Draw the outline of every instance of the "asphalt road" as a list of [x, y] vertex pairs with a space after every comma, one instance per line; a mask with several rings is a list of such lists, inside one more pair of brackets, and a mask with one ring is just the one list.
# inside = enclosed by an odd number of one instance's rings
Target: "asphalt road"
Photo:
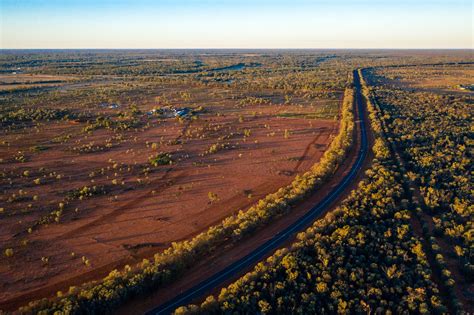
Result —
[[368, 147], [367, 132], [365, 126], [365, 111], [363, 99], [361, 93], [360, 80], [357, 71], [354, 71], [355, 98], [358, 109], [360, 123], [361, 143], [357, 158], [349, 172], [342, 180], [328, 195], [306, 213], [301, 219], [277, 234], [248, 255], [233, 263], [221, 271], [217, 273], [188, 290], [178, 295], [171, 300], [161, 305], [146, 313], [147, 315], [156, 314], [171, 314], [176, 308], [189, 303], [230, 278], [236, 275], [245, 268], [257, 263], [270, 252], [273, 251], [283, 244], [289, 237], [303, 230], [314, 222], [317, 217], [328, 208], [332, 206], [334, 202], [351, 183], [355, 178], [360, 170], [367, 155]]

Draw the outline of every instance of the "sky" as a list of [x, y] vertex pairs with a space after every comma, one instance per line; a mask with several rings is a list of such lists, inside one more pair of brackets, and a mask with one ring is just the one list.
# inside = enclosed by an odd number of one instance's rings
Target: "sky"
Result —
[[473, 0], [273, 0], [64, 0], [0, 0], [0, 48], [167, 48], [468, 48], [473, 49]]

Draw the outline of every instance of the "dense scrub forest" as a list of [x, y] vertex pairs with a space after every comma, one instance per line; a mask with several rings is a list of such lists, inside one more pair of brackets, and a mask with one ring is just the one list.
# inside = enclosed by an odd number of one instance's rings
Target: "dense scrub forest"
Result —
[[474, 244], [474, 239], [472, 233], [472, 216], [474, 209], [472, 202], [472, 190], [473, 186], [472, 169], [472, 151], [473, 137], [472, 128], [473, 116], [471, 96], [455, 96], [439, 95], [423, 92], [409, 92], [402, 90], [388, 90], [382, 86], [374, 91], [384, 113], [384, 119], [391, 131], [390, 137], [402, 151], [403, 157], [408, 160], [408, 178], [418, 187], [423, 200], [425, 210], [432, 216], [435, 227], [435, 233], [449, 238], [453, 247], [459, 257], [461, 266], [472, 276], [474, 271], [474, 257], [471, 250]]
[[[436, 254], [436, 260], [443, 278], [450, 291], [456, 291], [452, 298], [458, 303], [463, 303], [467, 308], [472, 302], [472, 288], [474, 281], [473, 189], [474, 185], [473, 177], [472, 148], [474, 137], [472, 126], [473, 118], [472, 92], [467, 94], [451, 90], [408, 90], [403, 87], [394, 87], [384, 83], [384, 73], [389, 76], [394, 74], [410, 78], [414, 75], [423, 76], [423, 71], [411, 69], [403, 71], [391, 69], [366, 73], [374, 85], [373, 92], [374, 98], [383, 114], [383, 119], [387, 127], [389, 137], [405, 164], [405, 178], [409, 182], [417, 204], [424, 234], [433, 240], [433, 250]], [[456, 71], [460, 71], [459, 67], [449, 68], [438, 66], [431, 70], [445, 75]]]

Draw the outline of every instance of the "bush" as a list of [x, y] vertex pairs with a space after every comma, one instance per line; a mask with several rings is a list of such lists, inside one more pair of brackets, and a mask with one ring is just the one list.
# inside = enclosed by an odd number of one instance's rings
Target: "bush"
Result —
[[171, 154], [163, 152], [161, 152], [154, 156], [149, 158], [149, 160], [150, 164], [156, 167], [162, 165], [170, 165], [173, 163], [172, 156]]

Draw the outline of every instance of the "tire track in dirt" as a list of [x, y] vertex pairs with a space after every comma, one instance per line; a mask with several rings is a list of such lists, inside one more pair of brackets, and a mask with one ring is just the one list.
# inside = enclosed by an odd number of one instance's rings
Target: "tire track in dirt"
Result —
[[[80, 234], [85, 232], [113, 218], [118, 216], [123, 213], [127, 210], [129, 210], [131, 206], [136, 206], [142, 203], [147, 200], [150, 195], [151, 190], [145, 192], [138, 197], [131, 200], [127, 202], [123, 205], [115, 209], [109, 213], [105, 214], [94, 220], [84, 225], [59, 236], [55, 239], [58, 240], [67, 239], [72, 237], [76, 237]], [[169, 168], [162, 177], [153, 181], [154, 183], [167, 180], [173, 168]], [[163, 189], [160, 191], [163, 191], [170, 187], [165, 181], [159, 185], [154, 187], [154, 189]], [[181, 173], [171, 178], [176, 179], [183, 177], [185, 173]]]
[[[210, 207], [204, 209], [199, 213], [211, 211], [214, 209], [220, 208], [224, 205], [232, 204], [236, 210], [232, 213], [237, 213], [239, 209], [243, 210], [248, 208], [262, 198], [264, 198], [268, 193], [288, 184], [290, 184], [293, 178], [289, 177], [285, 182], [279, 182], [276, 184], [272, 182], [266, 182], [254, 187], [251, 187], [253, 197], [242, 201], [242, 194], [236, 194]], [[338, 127], [336, 123], [331, 132], [325, 133], [322, 129], [306, 147], [302, 156], [298, 160], [298, 164], [293, 168], [292, 174], [296, 174], [307, 156], [311, 148], [324, 134], [327, 138], [334, 134], [334, 133]], [[220, 223], [225, 217], [214, 220], [209, 226]], [[313, 160], [320, 151], [317, 150], [310, 156]], [[326, 144], [323, 152], [329, 147], [330, 143]], [[196, 234], [194, 232], [188, 235], [191, 236]]]
[[322, 135], [324, 133], [320, 132], [314, 138], [306, 147], [303, 153], [299, 159], [298, 160], [297, 164], [294, 168], [292, 172], [295, 173], [296, 173], [301, 165], [305, 159], [308, 153], [311, 148], [319, 139]]
[[[322, 135], [326, 135], [326, 138], [328, 138], [335, 134], [337, 133], [335, 133], [339, 126], [335, 125], [332, 130], [328, 133], [325, 133], [322, 131], [317, 135], [311, 143], [309, 143], [300, 159], [299, 159], [297, 164], [293, 170], [293, 173], [297, 173], [300, 167], [312, 146], [317, 142]], [[330, 141], [325, 145], [324, 150], [320, 151], [321, 150], [317, 150], [311, 155], [311, 159], [314, 159], [317, 154], [321, 152], [322, 152], [323, 155], [324, 153], [329, 147], [332, 141]]]
[[[127, 202], [123, 205], [113, 210], [109, 213], [105, 214], [94, 220], [80, 227], [74, 229], [57, 237], [56, 240], [69, 239], [67, 238], [76, 237], [80, 234], [85, 232], [123, 213], [127, 210], [132, 206], [136, 206], [142, 203], [147, 200], [152, 190], [157, 189], [163, 189], [160, 191], [163, 191], [170, 187], [167, 182], [164, 182], [150, 190], [145, 192], [138, 197], [131, 200]], [[170, 174], [174, 169], [173, 167], [169, 167], [165, 172], [163, 176], [157, 179], [153, 180], [150, 184], [155, 184], [155, 183], [164, 181], [168, 179]], [[175, 141], [179, 141], [189, 127], [191, 122], [188, 122], [183, 128], [178, 137], [175, 138]], [[184, 172], [180, 172], [177, 176], [173, 177], [174, 180], [181, 178], [185, 176]]]
[[[242, 198], [242, 194], [238, 193], [209, 207], [203, 209], [194, 215], [209, 212], [214, 212], [223, 207], [230, 207], [234, 209], [231, 213], [236, 214], [239, 210], [243, 210], [247, 209], [266, 196], [267, 194], [291, 183], [293, 177], [288, 177], [288, 178], [277, 183], [273, 182], [265, 182], [255, 187], [251, 187], [252, 197], [247, 200]], [[311, 142], [307, 145], [303, 154], [291, 174], [296, 174], [307, 156], [311, 148], [322, 136], [326, 136], [328, 138], [335, 134], [336, 130], [338, 129], [338, 125], [336, 123], [330, 132], [325, 132], [323, 130], [317, 134]], [[209, 227], [220, 223], [229, 215], [227, 213], [225, 216], [219, 217], [210, 222]], [[185, 240], [191, 238], [197, 234], [196, 231], [187, 234], [176, 241]], [[183, 221], [188, 220], [186, 218], [173, 222], [162, 222], [169, 227], [173, 225], [179, 224]], [[317, 155], [321, 153], [321, 150], [317, 150], [311, 155], [311, 159], [315, 159]], [[329, 147], [330, 142], [325, 145], [323, 152]], [[156, 251], [156, 249], [152, 249], [152, 250]]]

